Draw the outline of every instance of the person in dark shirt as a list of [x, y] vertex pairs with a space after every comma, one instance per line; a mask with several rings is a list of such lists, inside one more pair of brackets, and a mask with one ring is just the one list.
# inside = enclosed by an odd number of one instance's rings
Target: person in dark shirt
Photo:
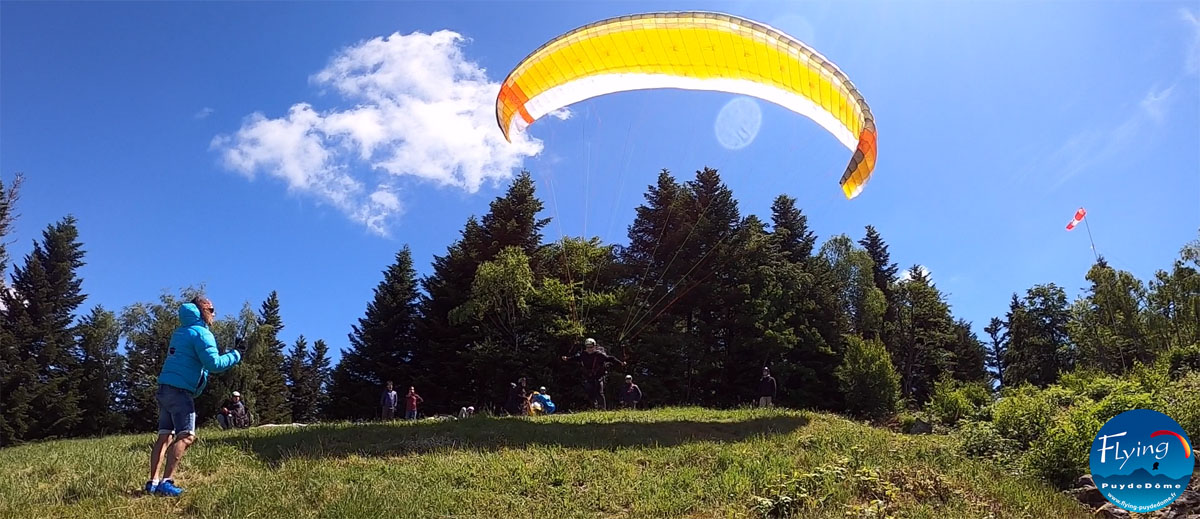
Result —
[[625, 375], [625, 384], [622, 386], [619, 399], [621, 406], [625, 408], [636, 409], [643, 395], [639, 387], [633, 381], [632, 375]]
[[526, 377], [520, 377], [516, 383], [510, 383], [510, 389], [507, 400], [505, 405], [505, 409], [508, 414], [516, 416], [525, 416], [529, 415], [529, 400], [530, 394], [528, 388], [528, 383]]
[[223, 429], [238, 428], [248, 428], [250, 424], [249, 414], [243, 401], [242, 401], [240, 392], [234, 391], [232, 394], [232, 398], [223, 402], [221, 410], [217, 418], [220, 425]]
[[775, 380], [771, 375], [768, 367], [763, 367], [762, 374], [758, 387], [758, 401], [759, 407], [771, 407], [773, 404], [773, 399], [776, 395], [777, 391], [777, 385]]
[[392, 381], [388, 381], [386, 385], [386, 389], [381, 396], [380, 403], [382, 410], [382, 416], [383, 420], [390, 420], [394, 418], [395, 412], [398, 402], [398, 395], [396, 391], [394, 391]]
[[561, 357], [563, 361], [572, 362], [580, 362], [584, 371], [584, 387], [591, 405], [596, 409], [606, 409], [606, 402], [604, 392], [604, 380], [607, 375], [609, 364], [619, 364], [626, 367], [626, 363], [602, 351], [598, 350], [596, 342], [593, 338], [587, 338], [584, 343], [585, 351], [569, 357], [565, 356]]

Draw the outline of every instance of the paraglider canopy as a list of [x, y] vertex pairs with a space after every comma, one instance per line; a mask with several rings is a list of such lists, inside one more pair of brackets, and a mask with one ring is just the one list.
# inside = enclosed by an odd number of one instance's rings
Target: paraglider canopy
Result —
[[872, 173], [876, 160], [876, 131], [874, 118], [864, 99], [844, 73], [815, 50], [795, 38], [766, 25], [729, 14], [706, 12], [657, 12], [611, 18], [580, 27], [550, 40], [521, 61], [503, 81], [496, 102], [497, 122], [506, 139], [552, 111], [601, 95], [630, 90], [668, 88], [717, 91], [743, 94], [769, 101], [812, 119], [854, 152], [839, 182], [847, 199], [859, 195]]

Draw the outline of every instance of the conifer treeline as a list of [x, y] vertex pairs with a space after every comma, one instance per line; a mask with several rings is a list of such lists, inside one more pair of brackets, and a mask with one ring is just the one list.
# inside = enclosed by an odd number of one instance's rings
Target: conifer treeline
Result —
[[[941, 378], [986, 385], [1049, 384], [1081, 364], [1119, 373], [1175, 348], [1200, 348], [1200, 240], [1187, 245], [1170, 271], [1159, 271], [1148, 284], [1099, 260], [1086, 275], [1090, 285], [1074, 302], [1053, 282], [1013, 294], [1006, 315], [990, 319], [982, 341], [968, 322], [954, 316], [943, 294], [917, 264], [901, 272], [881, 234], [871, 225], [857, 241], [843, 233], [820, 242], [794, 199], [780, 195], [772, 205], [769, 221], [742, 212], [715, 170], [705, 168], [683, 183], [664, 170], [646, 192], [623, 246], [576, 238], [549, 240], [541, 233], [548, 223], [530, 174], [522, 172], [481, 218], [471, 217], [445, 253], [434, 257], [430, 275], [418, 277], [407, 245], [397, 252], [358, 322], [352, 325], [340, 362], [331, 369], [326, 342], [299, 337], [290, 347], [279, 340], [281, 301], [273, 291], [256, 309], [247, 302], [239, 315], [214, 324], [220, 346], [245, 345], [244, 364], [214, 378], [197, 404], [201, 422], [210, 419], [230, 390], [241, 390], [260, 423], [377, 417], [381, 384], [392, 379], [400, 392], [415, 385], [424, 398], [423, 414], [452, 411], [465, 404], [487, 409], [502, 403], [510, 383], [523, 376], [549, 388], [561, 408], [580, 409], [585, 401], [577, 368], [559, 359], [579, 350], [583, 337], [592, 337], [629, 366], [612, 374], [612, 383], [625, 373], [633, 374], [650, 404], [739, 405], [752, 401], [762, 366], [769, 366], [779, 385], [777, 404], [877, 416], [926, 403]], [[176, 308], [201, 289], [191, 288], [113, 312], [97, 306], [86, 311], [77, 273], [85, 255], [72, 217], [47, 228], [0, 296], [0, 442], [152, 429], [156, 414], [153, 393], [167, 338], [177, 325]], [[14, 223], [18, 183], [0, 187], [0, 272], [9, 272], [4, 238]]]

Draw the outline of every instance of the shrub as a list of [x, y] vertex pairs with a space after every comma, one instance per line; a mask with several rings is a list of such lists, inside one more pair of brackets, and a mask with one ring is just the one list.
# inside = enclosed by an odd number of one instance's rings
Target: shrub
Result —
[[836, 373], [840, 387], [845, 396], [848, 411], [855, 414], [869, 416], [885, 416], [895, 411], [899, 399], [900, 379], [883, 344], [878, 339], [867, 341], [857, 336], [849, 335], [846, 339], [846, 350], [843, 364], [837, 368]]
[[1160, 393], [1157, 410], [1164, 413], [1176, 420], [1192, 440], [1193, 444], [1197, 442], [1196, 438], [1200, 438], [1200, 371], [1188, 373], [1172, 383]]
[[1041, 437], [1051, 425], [1058, 410], [1049, 400], [1034, 387], [1026, 385], [999, 400], [993, 407], [992, 412], [996, 429], [1002, 436], [1013, 440], [1023, 447], [1030, 445]]
[[1094, 416], [1098, 409], [1095, 404], [1084, 404], [1075, 406], [1058, 416], [1049, 430], [1035, 441], [1023, 460], [1026, 469], [1031, 474], [1044, 479], [1061, 488], [1066, 488], [1076, 479], [1087, 472], [1089, 464], [1089, 451], [1095, 435], [1104, 424]]
[[1200, 344], [1194, 344], [1190, 346], [1177, 348], [1172, 349], [1167, 355], [1168, 375], [1173, 379], [1178, 379], [1183, 377], [1190, 372], [1200, 372]]
[[1135, 409], [1158, 409], [1157, 401], [1148, 393], [1138, 392], [1130, 393], [1114, 393], [1107, 396], [1095, 405], [1095, 418], [1102, 424], [1121, 413]]
[[929, 410], [938, 421], [951, 426], [963, 418], [978, 417], [979, 413], [991, 403], [991, 395], [989, 390], [980, 383], [964, 383], [945, 376], [935, 383], [934, 391], [929, 404]]
[[985, 421], [965, 420], [953, 434], [960, 451], [969, 456], [1006, 460], [1018, 450], [1018, 444], [1013, 440], [1002, 437], [993, 424]]

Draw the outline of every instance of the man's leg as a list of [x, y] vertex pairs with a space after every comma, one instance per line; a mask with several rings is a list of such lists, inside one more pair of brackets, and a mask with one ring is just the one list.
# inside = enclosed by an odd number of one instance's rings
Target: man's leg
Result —
[[195, 440], [195, 410], [194, 401], [190, 395], [180, 390], [175, 390], [166, 394], [164, 399], [168, 411], [175, 426], [175, 439], [167, 450], [163, 480], [158, 489], [159, 495], [178, 496], [183, 490], [175, 485], [173, 479], [174, 473], [186, 451]]
[[599, 399], [599, 391], [597, 385], [597, 381], [591, 379], [587, 379], [584, 384], [586, 393], [590, 406], [594, 409], [599, 409], [600, 404]]
[[181, 432], [179, 436], [171, 445], [167, 453], [166, 464], [163, 476], [163, 480], [172, 480], [175, 470], [186, 451], [195, 440], [195, 434], [192, 432]]
[[160, 469], [162, 468], [162, 461], [167, 449], [173, 438], [173, 434], [169, 433], [164, 434], [160, 432], [156, 441], [152, 447], [150, 458], [150, 472], [148, 480], [148, 484], [146, 488], [147, 492], [153, 492], [157, 485], [159, 478]]
[[160, 386], [155, 395], [159, 407], [158, 428], [158, 436], [152, 447], [150, 455], [150, 470], [145, 489], [149, 493], [154, 493], [157, 488], [163, 459], [168, 446], [172, 441], [175, 428], [173, 422], [172, 417], [167, 408], [168, 403], [164, 399], [166, 390]]

